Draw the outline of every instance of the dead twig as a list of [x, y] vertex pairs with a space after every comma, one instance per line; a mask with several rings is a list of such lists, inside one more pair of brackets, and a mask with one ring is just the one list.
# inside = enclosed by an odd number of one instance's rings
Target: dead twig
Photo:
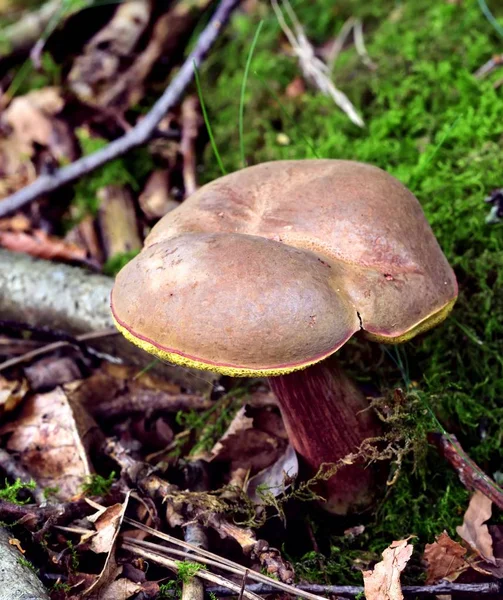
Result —
[[477, 70], [474, 74], [475, 78], [481, 79], [485, 77], [499, 67], [503, 66], [503, 54], [499, 55], [494, 56]]
[[29, 531], [34, 532], [34, 538], [37, 542], [43, 540], [46, 533], [53, 527], [57, 525], [65, 525], [76, 519], [82, 518], [90, 513], [89, 506], [85, 500], [75, 500], [67, 503], [49, 504], [45, 506], [39, 506], [31, 504], [19, 505], [4, 500], [0, 500], [0, 521], [9, 523], [14, 522], [27, 528]]
[[124, 135], [113, 141], [104, 148], [50, 174], [42, 175], [34, 182], [0, 202], [0, 217], [10, 214], [43, 195], [48, 194], [77, 179], [92, 172], [106, 163], [119, 157], [131, 150], [148, 142], [165, 114], [177, 103], [192, 80], [194, 72], [194, 67], [199, 67], [204, 57], [218, 37], [221, 30], [230, 17], [233, 10], [238, 4], [240, 0], [222, 0], [207, 26], [201, 34], [194, 49], [162, 95], [146, 116]]
[[[179, 562], [165, 557], [154, 552], [140, 547], [136, 542], [126, 542], [122, 544], [123, 548], [151, 561], [166, 567], [178, 573], [179, 567]], [[199, 569], [194, 576], [217, 584], [235, 594], [240, 592], [240, 586], [228, 580], [221, 576], [212, 573], [203, 569]], [[243, 596], [249, 600], [262, 600], [259, 596], [249, 591], [245, 591]]]
[[468, 456], [459, 443], [455, 435], [430, 434], [429, 438], [437, 447], [441, 453], [457, 472], [461, 482], [468, 489], [473, 491], [478, 490], [486, 496], [497, 506], [503, 510], [503, 489], [482, 471], [478, 465]]
[[[442, 594], [448, 595], [458, 593], [469, 594], [476, 598], [482, 595], [496, 594], [501, 594], [503, 590], [500, 582], [494, 582], [477, 584], [449, 583], [447, 582], [434, 585], [416, 586], [402, 586], [402, 591], [405, 596], [418, 596], [423, 597], [434, 596]], [[352, 598], [364, 592], [364, 588], [359, 586], [346, 586], [307, 584], [299, 584], [293, 587], [298, 591], [308, 591], [314, 593], [339, 597]], [[274, 586], [263, 584], [252, 584], [245, 587], [245, 590], [261, 595], [277, 594], [277, 590]], [[206, 591], [214, 594], [218, 597], [236, 595], [225, 588], [219, 587], [208, 587]]]
[[[71, 341], [65, 340], [51, 343], [39, 348], [30, 351], [23, 355], [12, 358], [0, 364], [0, 372], [19, 364], [31, 361], [41, 355], [46, 354], [67, 346], [74, 345]], [[86, 333], [75, 337], [75, 345], [79, 348], [79, 344], [91, 340], [95, 340], [117, 335], [119, 333], [114, 329], [106, 329], [101, 331]]]
[[[185, 549], [180, 555], [180, 550], [175, 550], [162, 546], [155, 545], [157, 550], [162, 552], [175, 554], [183, 556], [187, 553], [192, 561], [218, 566], [218, 568], [242, 577], [247, 572], [248, 579], [260, 582], [274, 587], [285, 592], [290, 593], [307, 600], [322, 600], [319, 596], [309, 592], [300, 591], [293, 586], [270, 578], [263, 574], [248, 570], [239, 564], [208, 551], [194, 546], [162, 532], [156, 530], [132, 519], [126, 518], [125, 522], [153, 536]], [[142, 545], [151, 544], [148, 542], [141, 542]], [[192, 554], [188, 554], [187, 550], [192, 552]], [[135, 544], [140, 543], [135, 540]]]
[[170, 394], [161, 391], [148, 389], [139, 389], [133, 393], [129, 392], [116, 397], [91, 406], [89, 410], [95, 418], [106, 420], [121, 419], [136, 414], [140, 413], [144, 415], [154, 413], [158, 411], [176, 413], [181, 410], [188, 411], [194, 410], [199, 411], [207, 410], [213, 406], [214, 402], [204, 396], [195, 394]]

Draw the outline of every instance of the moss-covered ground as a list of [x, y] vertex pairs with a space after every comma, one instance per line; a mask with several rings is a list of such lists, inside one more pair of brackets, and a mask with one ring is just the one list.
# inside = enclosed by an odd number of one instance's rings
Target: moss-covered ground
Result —
[[[503, 41], [475, 3], [420, 0], [395, 3], [385, 0], [371, 2], [318, 0], [315, 4], [304, 0], [292, 3], [311, 41], [318, 47], [335, 37], [349, 16], [363, 19], [367, 51], [379, 68], [373, 72], [362, 64], [352, 44], [342, 52], [334, 68], [335, 83], [348, 95], [367, 124], [360, 130], [327, 98], [312, 90], [292, 99], [284, 91], [300, 71], [296, 60], [291, 56], [272, 11], [264, 4], [252, 16], [238, 15], [233, 21], [225, 45], [212, 54], [200, 73], [201, 84], [215, 138], [226, 170], [231, 171], [240, 167], [238, 124], [239, 95], [249, 48], [260, 18], [264, 23], [253, 58], [246, 94], [244, 140], [248, 165], [267, 160], [313, 158], [312, 144], [318, 157], [354, 159], [372, 163], [393, 173], [417, 195], [448, 259], [455, 269], [461, 292], [452, 316], [434, 331], [396, 350], [370, 349], [356, 341], [341, 356], [354, 375], [377, 386], [383, 393], [396, 387], [417, 386], [423, 407], [412, 415], [418, 431], [444, 428], [456, 434], [472, 458], [492, 477], [501, 478], [503, 423], [503, 225], [486, 225], [488, 208], [483, 199], [493, 189], [503, 185], [503, 88], [496, 84], [503, 74], [501, 70], [480, 81], [472, 74], [494, 54], [503, 51]], [[331, 534], [327, 518], [314, 515], [310, 527], [329, 557], [305, 556], [302, 569], [317, 579], [322, 566], [325, 579], [353, 580], [348, 562], [365, 550], [380, 552], [390, 541], [415, 534], [418, 549], [445, 529], [453, 536], [467, 506], [468, 494], [455, 475], [431, 447], [418, 463], [411, 457], [364, 532], [352, 542]], [[220, 175], [218, 165], [208, 144], [203, 176], [206, 181]], [[279, 134], [286, 134], [291, 142], [285, 146]]]

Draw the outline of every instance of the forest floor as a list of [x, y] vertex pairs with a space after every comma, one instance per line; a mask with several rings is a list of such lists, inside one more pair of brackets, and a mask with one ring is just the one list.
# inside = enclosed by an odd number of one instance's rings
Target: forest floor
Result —
[[[396, 477], [372, 512], [344, 520], [329, 517], [311, 499], [265, 497], [259, 509], [228, 484], [243, 483], [241, 468], [251, 477], [283, 457], [285, 434], [272, 400], [262, 381], [220, 381], [209, 394], [178, 382], [162, 383], [127, 366], [104, 365], [94, 355], [50, 354], [44, 359], [64, 369], [47, 381], [41, 377], [48, 363], [18, 364], [3, 373], [4, 415], [0, 431], [6, 450], [19, 459], [29, 441], [7, 436], [51, 405], [71, 403], [72, 394], [90, 412], [100, 440], [120, 440], [108, 450], [107, 459], [92, 465], [93, 451], [79, 450], [76, 480], [55, 494], [59, 503], [81, 503], [90, 496], [126, 515], [123, 494], [128, 473], [128, 498], [139, 494], [134, 520], [154, 524], [144, 515], [159, 512], [160, 485], [169, 509], [161, 519], [180, 537], [183, 526], [213, 511], [209, 528], [242, 527], [225, 535], [246, 547], [260, 539], [278, 549], [273, 570], [293, 568], [297, 582], [362, 586], [362, 570], [372, 568], [393, 541], [409, 539], [414, 548], [401, 583], [418, 584], [435, 581], [425, 567], [424, 549], [445, 532], [456, 541], [472, 494], [432, 440], [454, 434], [467, 454], [493, 482], [500, 494], [503, 476], [503, 224], [487, 219], [492, 206], [484, 199], [503, 185], [503, 69], [496, 67], [485, 76], [474, 74], [503, 50], [503, 12], [493, 2], [494, 22], [483, 13], [484, 2], [418, 0], [406, 2], [341, 0], [291, 3], [311, 45], [325, 61], [348, 18], [361, 23], [366, 53], [350, 33], [331, 68], [334, 84], [346, 95], [365, 124], [361, 128], [306, 79], [270, 5], [251, 0], [238, 9], [199, 70], [199, 88], [220, 160], [216, 157], [201, 115], [196, 85], [164, 123], [164, 135], [54, 194], [0, 221], [0, 247], [63, 261], [112, 276], [137, 253], [150, 226], [173, 204], [183, 200], [195, 177], [198, 186], [242, 167], [248, 165], [279, 159], [341, 158], [373, 163], [397, 177], [417, 196], [459, 283], [459, 297], [451, 315], [439, 327], [401, 346], [386, 346], [353, 339], [338, 352], [342, 365], [371, 396], [381, 398], [400, 461], [393, 466]], [[131, 84], [109, 100], [110, 78], [120, 89], [126, 68], [145, 48], [164, 12], [158, 6], [145, 17], [150, 24], [123, 55], [121, 72], [105, 76], [106, 85], [86, 71], [84, 44], [109, 23], [115, 7], [85, 8], [78, 26], [72, 15], [49, 37], [37, 71], [22, 52], [1, 49], [0, 64], [3, 81], [2, 196], [7, 196], [42, 173], [103, 147], [146, 114], [165, 86], [172, 64], [158, 56], [141, 85]], [[94, 585], [88, 547], [74, 540], [83, 527], [68, 518], [59, 534], [51, 531], [48, 552], [33, 550], [33, 539], [16, 531], [46, 586], [53, 585], [52, 598], [81, 597], [73, 589], [85, 572], [86, 586]], [[2, 328], [3, 361], [54, 339], [41, 332], [46, 323], [39, 322], [29, 335], [11, 323]], [[178, 35], [175, 54], [180, 59], [195, 42], [203, 25], [193, 16], [184, 31], [165, 35], [164, 48]], [[494, 557], [503, 571], [503, 520], [495, 507], [489, 523]], [[155, 571], [128, 595], [143, 593], [145, 598], [182, 589], [188, 578], [178, 577], [171, 586], [149, 588], [144, 582], [163, 578]], [[233, 421], [238, 428], [260, 430], [260, 444], [249, 439], [216, 445]], [[1, 520], [9, 525], [22, 514], [6, 506], [30, 491], [12, 492], [12, 477], [2, 496]], [[238, 546], [211, 534], [210, 549], [247, 566], [247, 558], [235, 559]], [[450, 578], [466, 583], [492, 581], [491, 574], [463, 566]], [[56, 476], [32, 472], [26, 456], [22, 466], [39, 488], [61, 487]], [[191, 489], [191, 472], [209, 459], [207, 489]], [[26, 133], [15, 99], [27, 99], [37, 130]], [[238, 122], [245, 67], [261, 21], [244, 95], [243, 132]], [[145, 409], [145, 389], [164, 394], [155, 410], [131, 409], [132, 397]], [[157, 467], [156, 493], [145, 491], [147, 462]], [[116, 531], [103, 545], [107, 557], [116, 552], [117, 513], [109, 514]], [[114, 231], [114, 201], [128, 216], [122, 232]], [[270, 460], [236, 459], [240, 452], [259, 453], [260, 447]], [[480, 559], [488, 559], [476, 541], [465, 546]], [[121, 578], [134, 583], [133, 569], [144, 569], [137, 561]], [[39, 526], [43, 521], [40, 504], [29, 513]], [[149, 194], [144, 191], [152, 170], [159, 174]], [[268, 561], [262, 556], [253, 567], [267, 571]], [[57, 557], [52, 573], [44, 564], [48, 556]], [[134, 455], [134, 464], [120, 456], [125, 447]], [[118, 410], [111, 400], [119, 398], [129, 405]], [[74, 425], [81, 439], [83, 423], [78, 416]], [[44, 98], [29, 97], [36, 90], [48, 92]], [[202, 496], [184, 497], [186, 488]], [[5, 27], [16, 20], [6, 12]], [[83, 520], [88, 504], [75, 517]], [[196, 135], [186, 134], [195, 123]], [[98, 20], [89, 14], [100, 9]], [[148, 202], [158, 192], [161, 200]]]

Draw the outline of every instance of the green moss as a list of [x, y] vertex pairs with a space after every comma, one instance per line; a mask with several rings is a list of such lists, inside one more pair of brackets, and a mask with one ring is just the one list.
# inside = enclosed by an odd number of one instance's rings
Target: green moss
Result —
[[4, 500], [16, 504], [26, 504], [29, 500], [19, 498], [19, 493], [23, 490], [32, 490], [36, 488], [36, 482], [33, 480], [27, 483], [22, 482], [18, 477], [12, 484], [9, 484], [7, 480], [5, 480], [5, 485], [0, 491], [0, 500]]
[[79, 569], [79, 559], [77, 551], [75, 546], [71, 540], [67, 540], [66, 544], [69, 551], [70, 557], [69, 565], [72, 571], [75, 572]]
[[[154, 168], [154, 161], [146, 148], [140, 148], [121, 158], [109, 162], [88, 176], [79, 179], [74, 188], [75, 196], [72, 203], [73, 209], [73, 222], [77, 222], [87, 214], [97, 215], [100, 202], [98, 196], [99, 190], [109, 185], [122, 186], [130, 186], [134, 192], [139, 193], [141, 183]], [[108, 145], [109, 141], [102, 138], [91, 136], [86, 129], [77, 129], [76, 132], [83, 155], [92, 154]]]
[[[355, 339], [341, 355], [354, 374], [384, 392], [406, 385], [419, 389], [425, 411], [414, 411], [412, 424], [423, 437], [424, 455], [419, 463], [411, 457], [404, 462], [401, 476], [390, 490], [363, 534], [352, 541], [329, 534], [326, 518], [320, 517], [319, 537], [341, 550], [339, 558], [367, 550], [379, 554], [393, 540], [416, 534], [415, 546], [419, 549], [446, 528], [453, 536], [467, 506], [468, 494], [450, 468], [426, 442], [426, 431], [444, 428], [456, 434], [469, 454], [490, 475], [499, 470], [503, 457], [503, 225], [490, 226], [484, 221], [488, 210], [483, 200], [491, 189], [503, 186], [503, 111], [502, 88], [493, 87], [502, 70], [480, 81], [472, 74], [495, 53], [501, 51], [501, 40], [475, 3], [433, 3], [426, 0], [402, 3], [319, 0], [315, 12], [309, 2], [292, 2], [309, 38], [318, 46], [333, 38], [350, 15], [364, 19], [366, 49], [379, 68], [373, 73], [363, 65], [351, 45], [341, 53], [334, 70], [336, 85], [349, 96], [366, 123], [364, 130], [355, 126], [330, 100], [311, 90], [296, 98], [287, 98], [284, 89], [300, 73], [296, 60], [282, 50], [284, 41], [272, 11], [262, 4], [254, 20], [242, 14], [234, 18], [224, 52], [212, 54], [199, 75], [215, 138], [227, 171], [239, 169], [238, 102], [250, 42], [261, 18], [264, 22], [246, 90], [244, 145], [249, 165], [268, 160], [309, 158], [315, 156], [305, 138], [312, 142], [319, 157], [354, 159], [372, 163], [394, 174], [416, 194], [445, 253], [456, 272], [461, 292], [451, 318], [435, 330], [397, 349], [372, 349]], [[207, 182], [221, 174], [208, 146], [204, 178]], [[277, 134], [286, 133], [292, 143], [282, 146]], [[503, 10], [493, 3], [492, 9], [501, 21]]]
[[116, 474], [113, 470], [108, 477], [104, 477], [98, 474], [94, 474], [89, 476], [86, 481], [82, 485], [82, 490], [85, 495], [94, 496], [103, 496], [107, 495], [110, 491], [112, 485], [116, 479]]
[[110, 276], [114, 276], [130, 261], [141, 251], [139, 250], [132, 250], [124, 253], [116, 254], [109, 258], [103, 267], [103, 273]]
[[203, 564], [186, 561], [176, 561], [178, 569], [176, 579], [171, 580], [159, 586], [159, 598], [181, 598], [182, 596], [183, 585], [191, 580], [200, 570], [205, 568]]
[[27, 568], [32, 571], [36, 574], [38, 574], [38, 569], [34, 566], [32, 562], [27, 559], [23, 556], [19, 556], [21, 557], [18, 557], [17, 562], [22, 566]]
[[[220, 438], [222, 437], [240, 406], [239, 397], [245, 393], [244, 390], [236, 389], [216, 401], [212, 407], [205, 411], [199, 412], [193, 410], [187, 411], [179, 411], [176, 416], [177, 423], [185, 429], [190, 431], [192, 436], [195, 441], [190, 451], [190, 454], [196, 454], [202, 451], [209, 451]], [[182, 445], [185, 440], [181, 440]]]

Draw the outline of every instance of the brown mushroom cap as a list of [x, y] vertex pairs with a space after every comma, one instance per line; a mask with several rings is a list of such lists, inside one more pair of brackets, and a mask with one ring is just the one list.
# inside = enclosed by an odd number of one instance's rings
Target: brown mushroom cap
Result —
[[440, 248], [416, 198], [398, 180], [374, 166], [350, 161], [330, 160], [272, 161], [244, 169], [210, 182], [158, 222], [146, 240], [144, 250], [119, 273], [112, 294], [112, 310], [119, 329], [132, 341], [169, 361], [236, 375], [275, 375], [306, 367], [335, 352], [360, 328], [371, 338], [388, 342], [403, 341], [443, 320], [454, 303], [458, 292], [455, 276]]

